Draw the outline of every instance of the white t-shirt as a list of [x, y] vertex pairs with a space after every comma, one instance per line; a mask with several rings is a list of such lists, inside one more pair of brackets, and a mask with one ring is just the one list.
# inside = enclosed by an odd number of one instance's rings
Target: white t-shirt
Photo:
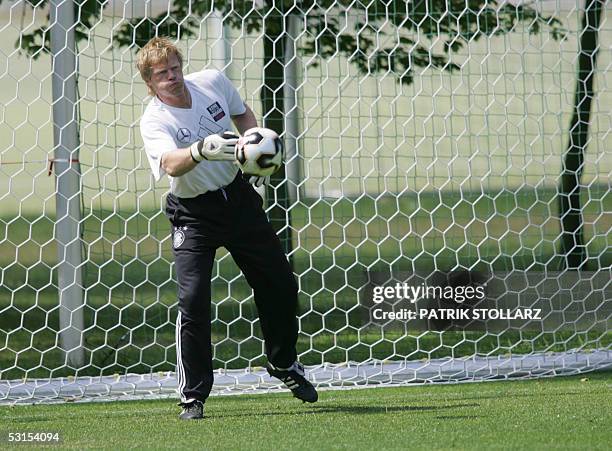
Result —
[[[149, 102], [140, 121], [140, 129], [149, 163], [156, 182], [166, 173], [160, 166], [161, 158], [164, 153], [180, 148], [184, 148], [210, 135], [232, 129], [231, 116], [243, 114], [247, 109], [238, 92], [232, 84], [221, 72], [214, 70], [206, 70], [185, 76], [185, 83], [191, 95], [192, 105], [190, 109], [173, 107], [165, 104], [156, 97]], [[178, 197], [192, 198], [208, 191], [214, 191], [232, 182], [238, 170], [235, 164], [229, 161], [212, 162], [204, 160], [188, 173], [178, 177], [168, 176], [170, 181], [170, 192]]]

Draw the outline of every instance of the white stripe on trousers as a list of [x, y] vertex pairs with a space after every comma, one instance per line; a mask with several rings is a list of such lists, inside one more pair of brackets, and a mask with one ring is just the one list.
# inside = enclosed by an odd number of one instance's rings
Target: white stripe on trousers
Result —
[[183, 392], [186, 382], [182, 360], [181, 347], [181, 314], [179, 310], [177, 317], [176, 326], [176, 345], [177, 365], [178, 391], [182, 402], [185, 402], [187, 399]]

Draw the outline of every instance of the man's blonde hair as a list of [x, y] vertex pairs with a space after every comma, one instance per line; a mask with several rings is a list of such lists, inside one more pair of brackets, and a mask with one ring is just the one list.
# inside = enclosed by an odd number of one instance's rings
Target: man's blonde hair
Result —
[[[181, 52], [176, 45], [171, 42], [168, 38], [162, 37], [154, 37], [148, 41], [146, 45], [138, 52], [137, 59], [137, 67], [143, 80], [148, 83], [152, 77], [152, 67], [161, 62], [166, 62], [172, 54], [176, 56], [182, 68], [183, 62], [183, 57]], [[149, 94], [153, 94], [150, 89], [149, 87]]]

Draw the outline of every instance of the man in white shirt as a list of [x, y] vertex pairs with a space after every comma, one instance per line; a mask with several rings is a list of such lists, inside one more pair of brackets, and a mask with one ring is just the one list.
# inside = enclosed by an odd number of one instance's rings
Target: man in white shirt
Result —
[[[167, 38], [152, 38], [138, 53], [138, 69], [153, 98], [149, 103], [140, 121], [140, 129], [149, 163], [157, 182], [165, 174], [170, 178], [170, 190], [166, 202], [166, 214], [174, 227], [172, 239], [178, 285], [177, 348], [177, 371], [183, 419], [203, 418], [203, 405], [211, 390], [213, 382], [210, 313], [211, 288], [210, 284], [216, 249], [222, 246], [229, 251], [253, 289], [266, 349], [268, 372], [283, 381], [296, 397], [306, 402], [315, 402], [318, 398], [316, 390], [305, 377], [303, 366], [296, 361], [297, 321], [297, 285], [279, 240], [262, 209], [262, 200], [235, 165], [234, 152], [239, 137], [230, 131], [233, 123], [240, 133], [258, 125], [256, 118], [229, 80], [219, 71], [207, 70], [183, 76], [181, 52]], [[260, 184], [264, 179], [251, 176], [250, 183]]]

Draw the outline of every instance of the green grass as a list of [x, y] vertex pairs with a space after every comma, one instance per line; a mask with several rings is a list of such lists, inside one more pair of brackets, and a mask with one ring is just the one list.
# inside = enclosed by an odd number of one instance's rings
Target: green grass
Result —
[[582, 376], [520, 381], [383, 388], [321, 392], [319, 402], [313, 405], [301, 404], [287, 394], [252, 395], [210, 398], [206, 406], [206, 419], [196, 422], [182, 422], [177, 419], [178, 409], [172, 400], [2, 407], [0, 411], [2, 439], [6, 440], [7, 432], [59, 431], [62, 441], [60, 448], [149, 449], [179, 448], [184, 449], [365, 449], [510, 449], [521, 450], [548, 449], [605, 450], [612, 441], [612, 409], [612, 372], [603, 372]]

